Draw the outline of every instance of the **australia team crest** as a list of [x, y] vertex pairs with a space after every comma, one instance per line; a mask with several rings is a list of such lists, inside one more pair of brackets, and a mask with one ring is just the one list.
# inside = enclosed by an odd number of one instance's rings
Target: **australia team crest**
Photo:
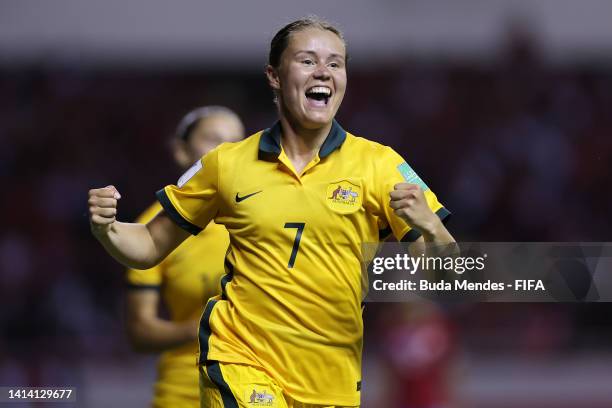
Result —
[[361, 186], [358, 185], [346, 180], [335, 182], [328, 185], [326, 193], [326, 204], [333, 210], [340, 213], [346, 214], [354, 212], [361, 208], [363, 196]]
[[248, 403], [249, 408], [262, 407], [267, 407], [272, 408], [276, 406], [275, 401], [275, 396], [265, 390], [261, 390], [254, 386], [249, 388], [251, 391], [246, 390], [245, 396]]

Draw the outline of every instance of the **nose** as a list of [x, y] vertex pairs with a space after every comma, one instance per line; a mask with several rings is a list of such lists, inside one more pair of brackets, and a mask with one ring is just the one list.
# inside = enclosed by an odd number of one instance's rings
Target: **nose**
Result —
[[316, 69], [313, 74], [314, 78], [321, 80], [326, 80], [331, 78], [331, 75], [326, 65], [324, 64], [318, 64]]

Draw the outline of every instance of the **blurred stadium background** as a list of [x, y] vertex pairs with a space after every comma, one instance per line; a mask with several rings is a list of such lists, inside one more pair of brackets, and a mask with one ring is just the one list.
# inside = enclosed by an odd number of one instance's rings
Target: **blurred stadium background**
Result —
[[[224, 104], [238, 111], [251, 133], [270, 125], [276, 116], [262, 71], [273, 32], [290, 20], [313, 12], [338, 23], [345, 31], [351, 56], [348, 91], [338, 119], [350, 131], [395, 147], [416, 169], [455, 215], [449, 228], [461, 241], [610, 241], [612, 198], [610, 170], [612, 147], [612, 2], [560, 0], [316, 1], [292, 4], [280, 1], [244, 2], [109, 0], [103, 2], [6, 0], [0, 1], [0, 179], [2, 186], [0, 242], [0, 385], [70, 385], [78, 387], [79, 407], [145, 406], [150, 398], [156, 358], [131, 353], [122, 326], [123, 271], [90, 236], [86, 214], [87, 189], [112, 183], [122, 192], [120, 219], [131, 220], [154, 199], [154, 191], [180, 176], [168, 153], [168, 138], [182, 114], [197, 105]], [[476, 304], [440, 308], [393, 304], [367, 305], [363, 407], [418, 408], [470, 407], [593, 408], [612, 407], [612, 307], [605, 303], [583, 304]]]

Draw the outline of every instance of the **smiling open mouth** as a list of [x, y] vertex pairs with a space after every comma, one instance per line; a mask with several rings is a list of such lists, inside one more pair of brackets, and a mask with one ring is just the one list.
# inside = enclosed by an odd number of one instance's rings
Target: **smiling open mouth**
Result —
[[309, 88], [306, 92], [306, 96], [308, 100], [312, 102], [316, 106], [326, 106], [330, 98], [332, 93], [330, 88], [323, 86], [316, 86]]

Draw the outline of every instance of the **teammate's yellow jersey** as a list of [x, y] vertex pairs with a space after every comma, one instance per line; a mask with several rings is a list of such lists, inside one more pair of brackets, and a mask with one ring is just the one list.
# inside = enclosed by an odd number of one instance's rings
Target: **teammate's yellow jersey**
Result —
[[279, 123], [240, 142], [222, 145], [205, 156], [179, 180], [178, 186], [170, 185], [159, 191], [157, 196], [167, 213], [183, 228], [196, 234], [212, 219], [226, 227], [230, 235], [230, 248], [225, 263], [227, 273], [222, 280], [222, 295], [207, 302], [200, 326], [200, 363], [218, 361], [258, 366], [274, 378], [291, 397], [303, 403], [354, 406], [359, 404], [363, 326], [360, 303], [365, 295], [362, 285], [362, 242], [378, 242], [381, 234], [391, 231], [398, 238], [416, 239], [420, 235], [393, 213], [389, 203], [394, 184], [408, 181], [422, 186], [431, 209], [443, 219], [450, 214], [403, 159], [390, 148], [346, 133], [336, 121], [316, 157], [298, 175], [281, 147]]
[[[223, 226], [211, 223], [196, 237], [190, 237], [176, 249], [160, 264], [152, 269], [144, 270], [129, 269], [127, 273], [128, 290], [151, 289], [160, 290], [160, 296], [167, 308], [172, 321], [185, 321], [200, 318], [206, 300], [220, 292], [220, 282], [224, 269], [223, 264], [229, 243], [228, 233]], [[196, 360], [198, 349], [197, 340], [177, 348], [163, 352], [158, 363], [158, 375], [153, 403], [154, 406], [182, 406], [180, 401], [191, 400], [190, 406], [199, 406], [199, 381]], [[161, 206], [156, 202], [138, 218], [137, 222], [146, 223], [161, 210]]]

